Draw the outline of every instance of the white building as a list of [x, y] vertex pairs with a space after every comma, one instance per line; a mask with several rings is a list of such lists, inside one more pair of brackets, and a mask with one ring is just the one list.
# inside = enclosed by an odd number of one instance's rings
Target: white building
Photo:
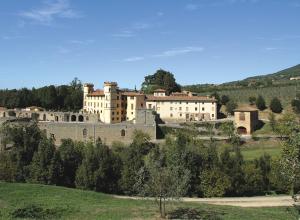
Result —
[[131, 92], [120, 90], [115, 82], [104, 82], [104, 90], [94, 90], [94, 84], [84, 84], [84, 92], [83, 111], [89, 113], [98, 114], [99, 120], [106, 124], [119, 123], [123, 121], [135, 121], [136, 111], [142, 109], [152, 109], [158, 113], [161, 119], [167, 122], [171, 121], [178, 122], [190, 121], [213, 120], [217, 119], [217, 106], [215, 98], [199, 96], [187, 91], [180, 93], [172, 93], [170, 96], [166, 95], [166, 91], [162, 89], [155, 90], [153, 95], [147, 95], [140, 92], [132, 91]]

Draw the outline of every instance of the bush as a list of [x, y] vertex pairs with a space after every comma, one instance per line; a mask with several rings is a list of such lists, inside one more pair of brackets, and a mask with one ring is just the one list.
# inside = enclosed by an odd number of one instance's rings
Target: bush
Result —
[[227, 113], [228, 113], [232, 115], [233, 115], [234, 110], [236, 109], [237, 105], [233, 100], [229, 100], [231, 101], [228, 101], [226, 105], [226, 109]]
[[298, 99], [293, 99], [291, 103], [292, 106], [295, 113], [299, 114], [300, 112], [300, 100]]
[[18, 208], [11, 212], [12, 219], [13, 218], [22, 218], [41, 219], [55, 219], [60, 218], [65, 210], [60, 208], [45, 209], [39, 205], [30, 204], [23, 207], [19, 208]]
[[283, 109], [282, 105], [280, 101], [277, 97], [276, 97], [272, 99], [270, 105], [270, 109], [273, 111], [271, 112], [277, 113], [281, 113]]
[[266, 109], [266, 104], [264, 99], [260, 94], [256, 100], [256, 106], [259, 110], [263, 110]]

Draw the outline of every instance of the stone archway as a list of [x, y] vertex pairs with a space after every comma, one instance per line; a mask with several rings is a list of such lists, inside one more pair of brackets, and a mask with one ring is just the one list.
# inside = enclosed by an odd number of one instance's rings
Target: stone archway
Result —
[[77, 118], [76, 115], [72, 115], [71, 117], [71, 121], [74, 122], [78, 119]]
[[247, 134], [248, 133], [246, 128], [242, 126], [238, 127], [237, 130], [238, 134], [242, 134], [241, 135], [243, 134]]
[[81, 122], [85, 121], [84, 120], [84, 117], [81, 115], [78, 116], [78, 121]]

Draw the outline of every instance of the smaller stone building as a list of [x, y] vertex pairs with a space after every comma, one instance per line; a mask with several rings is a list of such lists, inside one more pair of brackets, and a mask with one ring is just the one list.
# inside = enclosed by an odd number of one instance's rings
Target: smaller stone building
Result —
[[249, 135], [254, 132], [257, 127], [259, 122], [258, 115], [258, 110], [254, 108], [239, 108], [241, 109], [236, 109], [234, 112], [234, 119], [235, 125], [239, 134], [245, 134]]

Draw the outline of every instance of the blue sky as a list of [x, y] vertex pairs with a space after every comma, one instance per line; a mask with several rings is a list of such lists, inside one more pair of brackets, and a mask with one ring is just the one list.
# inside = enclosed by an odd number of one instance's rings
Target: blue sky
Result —
[[0, 4], [0, 88], [38, 87], [51, 84], [58, 85], [70, 82], [76, 76], [84, 82], [92, 82], [98, 87], [102, 87], [103, 81], [118, 81], [120, 87], [139, 87], [145, 75], [151, 74], [160, 68], [173, 72], [179, 84], [212, 83], [218, 83], [241, 79], [250, 76], [271, 73], [300, 63], [300, 0], [89, 0], [2, 0]]

